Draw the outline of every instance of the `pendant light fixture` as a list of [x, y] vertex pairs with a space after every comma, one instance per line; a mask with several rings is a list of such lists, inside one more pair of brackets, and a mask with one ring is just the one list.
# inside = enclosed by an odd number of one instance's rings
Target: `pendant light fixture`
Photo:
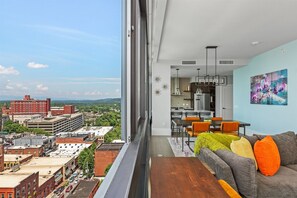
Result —
[[[205, 81], [204, 85], [208, 86], [212, 85], [219, 86], [217, 85], [222, 85], [225, 84], [219, 81], [221, 81], [220, 77], [217, 73], [217, 47], [219, 46], [207, 46], [206, 49], [206, 72], [204, 77], [204, 81]], [[215, 67], [214, 76], [210, 76], [208, 73], [208, 50], [214, 50], [215, 56], [215, 64], [214, 62]]]
[[179, 86], [179, 82], [178, 73], [179, 69], [177, 67], [176, 72], [177, 72], [176, 77], [176, 81], [175, 82], [176, 86], [175, 91], [175, 95], [180, 95], [181, 94], [180, 91]]
[[199, 81], [200, 77], [200, 68], [197, 68], [197, 79], [195, 79], [195, 84], [197, 87], [196, 93], [198, 94], [203, 92], [202, 91], [199, 87], [199, 85], [200, 79]]
[[209, 86], [210, 76], [209, 78], [208, 71], [208, 49], [212, 46], [207, 46], [206, 49], [206, 69], [205, 67], [206, 71], [204, 78], [204, 84], [205, 86]]

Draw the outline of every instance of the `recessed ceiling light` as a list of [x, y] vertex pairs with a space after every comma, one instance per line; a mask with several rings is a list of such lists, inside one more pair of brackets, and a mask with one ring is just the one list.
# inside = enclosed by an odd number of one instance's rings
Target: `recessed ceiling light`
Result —
[[257, 45], [258, 45], [261, 43], [258, 41], [254, 41], [250, 43], [254, 46]]

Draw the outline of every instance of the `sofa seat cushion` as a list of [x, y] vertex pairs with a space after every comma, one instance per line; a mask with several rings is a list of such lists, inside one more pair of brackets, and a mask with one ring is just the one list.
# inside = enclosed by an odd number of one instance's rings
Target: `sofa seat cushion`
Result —
[[[281, 160], [281, 165], [284, 166], [288, 165], [289, 164], [295, 164], [297, 161], [297, 154], [296, 156], [297, 147], [296, 136], [294, 132], [289, 131], [287, 132], [271, 136], [275, 142], [278, 148], [280, 154]], [[260, 139], [262, 139], [267, 136], [261, 135], [255, 135]]]
[[297, 196], [297, 172], [289, 168], [282, 166], [281, 166], [278, 172], [273, 176], [265, 176], [259, 172], [258, 172], [256, 176], [257, 180], [257, 190], [258, 198], [279, 198], [281, 197], [292, 198]]
[[255, 163], [253, 159], [242, 157], [230, 151], [223, 150], [219, 150], [215, 152], [215, 153], [230, 166], [238, 189], [239, 193], [248, 198], [252, 198], [256, 197], [257, 190], [256, 179], [256, 172]]

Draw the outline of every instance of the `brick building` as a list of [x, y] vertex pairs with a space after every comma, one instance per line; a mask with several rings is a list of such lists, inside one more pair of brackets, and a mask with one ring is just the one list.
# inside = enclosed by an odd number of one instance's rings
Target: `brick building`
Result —
[[56, 116], [66, 114], [74, 114], [75, 112], [75, 106], [71, 105], [64, 105], [64, 107], [52, 107], [51, 110], [51, 114], [52, 116]]
[[31, 160], [33, 156], [32, 154], [28, 155], [21, 155], [17, 154], [19, 155], [11, 154], [5, 154], [4, 157], [4, 169], [9, 169], [15, 166], [18, 166], [27, 162]]
[[16, 174], [0, 175], [0, 197], [3, 198], [11, 198], [30, 197], [35, 198], [37, 193], [38, 188], [39, 176], [38, 172], [35, 172], [31, 174]]
[[34, 158], [35, 157], [38, 157], [43, 156], [44, 151], [43, 146], [39, 145], [34, 145], [29, 146], [16, 146], [8, 147], [6, 150], [6, 154], [15, 154], [15, 155], [19, 154], [23, 155], [21, 154], [32, 154]]
[[4, 171], [4, 145], [0, 144], [0, 172]]
[[7, 108], [7, 106], [5, 104], [2, 108], [2, 112], [3, 114], [18, 115], [30, 115], [39, 114], [43, 116], [46, 116], [50, 110], [51, 108], [51, 100], [52, 99], [48, 98], [45, 100], [36, 100], [30, 97], [30, 95], [25, 95], [23, 99], [24, 100], [14, 100], [10, 101], [10, 108]]
[[108, 165], [113, 163], [117, 156], [123, 145], [123, 143], [104, 143], [97, 147], [97, 148], [95, 152], [95, 159], [94, 168], [95, 176], [100, 177], [105, 175], [104, 171]]
[[37, 196], [35, 197], [39, 198], [43, 198], [48, 196], [55, 188], [55, 177], [53, 176], [41, 176], [43, 177], [39, 177], [39, 187], [37, 191]]

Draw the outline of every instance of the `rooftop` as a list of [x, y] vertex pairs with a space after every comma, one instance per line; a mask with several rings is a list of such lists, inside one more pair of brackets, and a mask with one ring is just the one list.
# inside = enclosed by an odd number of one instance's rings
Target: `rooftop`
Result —
[[73, 118], [83, 115], [80, 113], [73, 113], [75, 114], [71, 114], [56, 116], [42, 118], [38, 118], [34, 119], [28, 121], [28, 123], [52, 123], [58, 121], [63, 120], [67, 118]]
[[75, 131], [75, 133], [95, 133], [96, 136], [103, 136], [107, 133], [111, 131], [114, 128], [111, 126], [95, 126], [93, 127], [83, 127]]
[[88, 197], [90, 193], [96, 186], [97, 185], [99, 185], [99, 180], [97, 179], [93, 179], [95, 180], [88, 180], [90, 181], [83, 180], [82, 179], [76, 188], [68, 197], [71, 198], [75, 198]]
[[42, 175], [44, 176], [39, 176], [39, 186], [40, 186], [50, 179], [50, 178], [54, 176], [52, 175], [47, 175], [49, 176]]
[[31, 175], [26, 174], [28, 175], [11, 174], [8, 175], [0, 175], [0, 188], [13, 188], [20, 184], [20, 182], [24, 180], [25, 179]]
[[39, 148], [43, 146], [41, 145], [29, 145], [27, 146], [13, 146], [6, 148], [9, 149], [18, 149], [33, 148]]
[[[53, 175], [62, 168], [62, 165], [46, 166], [30, 166], [24, 165], [19, 167], [21, 168], [17, 171], [14, 173], [21, 174], [30, 174], [34, 172], [39, 172], [39, 175], [42, 176], [49, 176]], [[5, 171], [6, 175], [7, 174], [11, 173], [9, 171]]]
[[73, 157], [69, 157], [59, 158], [56, 160], [52, 158], [46, 157], [35, 157], [37, 158], [33, 158], [28, 164], [25, 165], [28, 166], [56, 166], [60, 165], [62, 166], [66, 164], [71, 160], [72, 160]]
[[[34, 158], [28, 163], [23, 165], [21, 165], [19, 170], [14, 173], [19, 174], [30, 174], [34, 172], [39, 172], [39, 175], [43, 176], [46, 175], [52, 175], [55, 173], [71, 160], [74, 158], [72, 157], [67, 157], [57, 158], [41, 157], [37, 158], [38, 157]], [[11, 174], [10, 170], [7, 170], [2, 173], [6, 174]]]
[[88, 136], [88, 134], [81, 134], [70, 132], [65, 132], [57, 134], [56, 138], [69, 138], [67, 137], [76, 138], [87, 138]]
[[27, 154], [20, 155], [10, 154], [5, 154], [4, 157], [4, 161], [7, 162], [12, 162], [22, 160], [30, 157], [33, 155]]
[[98, 146], [96, 150], [121, 150], [121, 149], [124, 144], [122, 143], [103, 143], [99, 146]]

